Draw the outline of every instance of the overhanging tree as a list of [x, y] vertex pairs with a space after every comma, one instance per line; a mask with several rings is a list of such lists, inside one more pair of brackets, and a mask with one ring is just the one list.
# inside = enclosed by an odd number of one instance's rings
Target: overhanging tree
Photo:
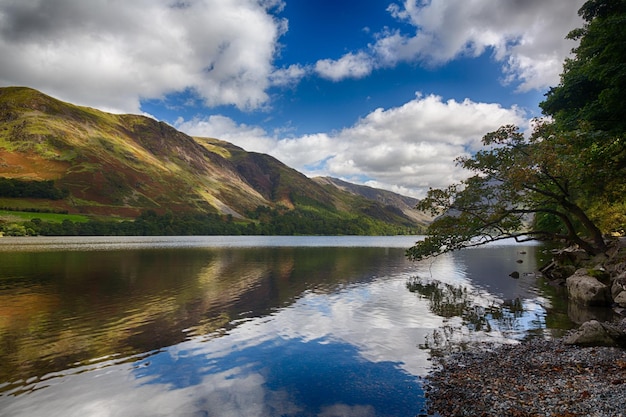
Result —
[[460, 165], [475, 173], [468, 180], [441, 190], [431, 190], [418, 207], [440, 216], [428, 227], [427, 238], [406, 251], [410, 259], [419, 259], [444, 252], [507, 238], [522, 240], [533, 238], [576, 244], [591, 254], [603, 253], [607, 248], [601, 231], [623, 230], [626, 226], [626, 143], [624, 136], [626, 131], [626, 69], [624, 58], [626, 54], [626, 0], [588, 0], [579, 11], [585, 22], [584, 26], [570, 32], [568, 38], [581, 41], [573, 51], [575, 56], [565, 62], [560, 84], [550, 90], [540, 105], [545, 114], [553, 119], [551, 123], [538, 123], [529, 137], [524, 137], [515, 126], [505, 126], [483, 137], [483, 144], [488, 148], [471, 157], [457, 160]]
[[426, 198], [419, 203], [417, 208], [439, 216], [429, 227], [427, 237], [408, 250], [407, 254], [410, 259], [416, 260], [450, 251], [504, 239], [514, 238], [519, 241], [538, 239], [563, 242], [577, 245], [591, 254], [603, 253], [607, 248], [601, 231], [585, 211], [585, 197], [588, 192], [587, 178], [591, 154], [579, 154], [576, 145], [581, 139], [575, 136], [589, 135], [583, 132], [560, 133], [553, 124], [538, 122], [528, 139], [515, 126], [509, 125], [483, 136], [483, 144], [486, 148], [469, 157], [458, 159], [457, 163], [475, 174], [459, 184], [452, 185], [444, 189], [430, 189]]

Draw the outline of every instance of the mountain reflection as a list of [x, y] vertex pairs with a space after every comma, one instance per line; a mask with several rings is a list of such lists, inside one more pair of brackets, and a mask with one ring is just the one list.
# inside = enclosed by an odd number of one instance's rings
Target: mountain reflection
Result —
[[[0, 250], [0, 396], [0, 415], [37, 417], [99, 415], [131, 415], [137, 417], [160, 415], [279, 416], [404, 416], [422, 413], [424, 394], [420, 379], [432, 369], [431, 356], [444, 349], [459, 350], [473, 342], [506, 342], [546, 331], [551, 301], [529, 272], [536, 270], [535, 247], [507, 245], [445, 255], [432, 262], [409, 262], [403, 253], [411, 240], [398, 238], [397, 246], [323, 246], [332, 238], [272, 239], [283, 246], [256, 244], [267, 240], [245, 237], [247, 246], [184, 246], [204, 243], [201, 239], [173, 238], [162, 242], [173, 247], [141, 246], [129, 241], [89, 250], [78, 244], [74, 249], [47, 247]], [[371, 237], [350, 242], [370, 244], [379, 238]], [[242, 241], [231, 237], [220, 237], [224, 243]], [[313, 243], [319, 246], [286, 246], [293, 243]], [[508, 277], [514, 268], [520, 274], [519, 280]]]
[[[245, 318], [262, 316], [292, 303], [305, 291], [328, 293], [339, 287], [371, 278], [389, 266], [389, 248], [266, 248], [160, 249], [94, 251], [0, 252], [0, 356], [0, 381], [24, 380], [92, 362], [97, 358], [126, 357], [174, 345], [195, 336], [215, 336], [227, 331]], [[403, 248], [392, 249], [395, 259], [402, 259]]]

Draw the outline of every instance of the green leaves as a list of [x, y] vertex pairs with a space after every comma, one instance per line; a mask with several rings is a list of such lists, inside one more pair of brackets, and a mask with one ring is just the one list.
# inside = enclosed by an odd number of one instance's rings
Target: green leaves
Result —
[[626, 111], [626, 103], [623, 99], [623, 93], [626, 88], [626, 67], [623, 60], [626, 55], [626, 33], [623, 29], [626, 25], [626, 0], [590, 0], [583, 5], [579, 12], [586, 22], [585, 26], [572, 30], [566, 38], [580, 41], [579, 45], [573, 51], [576, 56], [565, 63], [560, 84], [549, 91], [545, 100], [540, 105], [546, 115], [552, 116], [562, 128], [568, 130], [577, 129], [581, 122], [588, 122], [595, 129], [616, 133], [626, 131], [626, 120], [623, 116]]
[[588, 162], [586, 155], [581, 159], [577, 153], [576, 141], [586, 141], [586, 137], [577, 134], [560, 132], [551, 124], [537, 122], [532, 133], [527, 138], [515, 126], [505, 126], [484, 136], [483, 143], [490, 146], [476, 153], [473, 157], [460, 159], [458, 163], [476, 174], [466, 180], [445, 189], [431, 189], [417, 208], [440, 216], [430, 225], [426, 239], [418, 243], [406, 253], [410, 259], [416, 260], [467, 247], [509, 238], [521, 239], [536, 238], [564, 241], [577, 244], [592, 253], [602, 252], [605, 248], [601, 232], [589, 218], [581, 205], [584, 196], [590, 195], [585, 182], [590, 173], [581, 166]]

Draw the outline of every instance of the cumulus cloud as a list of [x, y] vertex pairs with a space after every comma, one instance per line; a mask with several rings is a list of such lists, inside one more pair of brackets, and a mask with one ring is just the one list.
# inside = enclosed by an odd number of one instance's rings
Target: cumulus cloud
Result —
[[[160, 98], [171, 92], [191, 90], [208, 105], [233, 105], [241, 109], [254, 109], [263, 106], [269, 98], [266, 91], [270, 84], [278, 38], [287, 30], [287, 23], [272, 16], [269, 10], [282, 7], [282, 0], [235, 0], [226, 2], [219, 0], [192, 0], [181, 2], [166, 0], [92, 0], [85, 2], [66, 0], [9, 0], [0, 2], [0, 56], [12, 58], [0, 60], [0, 85], [29, 85], [76, 104], [95, 105], [106, 110], [124, 112], [139, 112], [141, 98]], [[294, 68], [286, 71], [294, 77]]]
[[230, 142], [247, 150], [253, 152], [269, 153], [275, 146], [275, 138], [268, 136], [265, 130], [258, 126], [251, 126], [244, 124], [238, 124], [230, 118], [222, 115], [214, 115], [204, 118], [196, 118], [189, 120], [185, 120], [181, 117], [175, 122], [174, 126], [178, 129], [192, 136], [216, 138]]
[[516, 108], [504, 108], [497, 104], [477, 103], [467, 99], [461, 102], [453, 100], [444, 101], [440, 96], [432, 95], [423, 97], [418, 95], [415, 99], [399, 107], [388, 109], [378, 109], [368, 115], [353, 126], [340, 132], [339, 140], [350, 145], [350, 150], [333, 156], [326, 163], [327, 168], [335, 175], [348, 178], [362, 174], [378, 183], [381, 188], [390, 189], [397, 188], [414, 190], [413, 194], [422, 194], [429, 186], [442, 187], [463, 178], [468, 174], [454, 165], [454, 159], [479, 149], [482, 135], [506, 123], [524, 124], [523, 112]]
[[363, 78], [371, 73], [373, 66], [373, 61], [371, 56], [363, 52], [357, 53], [349, 53], [337, 60], [326, 59], [318, 61], [315, 66], [316, 73], [322, 77], [335, 81], [338, 81], [345, 78]]
[[376, 34], [373, 43], [360, 51], [352, 51], [339, 58], [323, 59], [311, 66], [295, 63], [282, 68], [272, 66], [280, 48], [278, 40], [288, 29], [288, 22], [271, 14], [284, 8], [284, 0], [194, 0], [182, 1], [160, 0], [93, 0], [88, 2], [72, 0], [5, 0], [0, 3], [0, 54], [8, 59], [0, 60], [0, 85], [29, 85], [67, 101], [117, 112], [140, 112], [141, 99], [160, 99], [171, 93], [188, 91], [200, 98], [208, 106], [233, 105], [242, 110], [265, 108], [269, 101], [268, 89], [295, 85], [311, 72], [334, 81], [350, 78], [364, 78], [377, 68], [393, 66], [400, 62], [419, 62], [436, 66], [461, 56], [476, 56], [490, 51], [496, 60], [502, 63], [503, 81], [516, 84], [520, 91], [544, 88], [557, 82], [563, 60], [575, 44], [564, 39], [565, 33], [582, 23], [576, 12], [584, 0], [536, 0], [499, 2], [496, 8], [490, 0], [468, 0], [460, 2], [408, 0], [390, 5], [388, 11], [396, 20], [414, 29], [413, 34], [390, 28]]
[[309, 71], [307, 67], [299, 64], [293, 64], [285, 68], [277, 69], [270, 74], [270, 81], [273, 86], [283, 87], [287, 86], [287, 87], [296, 85], [301, 79], [307, 75]]
[[[476, 57], [487, 52], [493, 54], [494, 59], [502, 63], [503, 82], [516, 83], [519, 91], [545, 88], [558, 83], [563, 61], [567, 57], [575, 43], [564, 38], [569, 31], [583, 24], [576, 12], [585, 0], [554, 0], [548, 2], [541, 0], [499, 2], [496, 6], [491, 0], [468, 0], [460, 2], [411, 0], [405, 0], [401, 5], [394, 3], [387, 10], [393, 17], [415, 28], [415, 33], [409, 35], [391, 27], [378, 34], [376, 40], [367, 50], [356, 54], [352, 52], [337, 60], [324, 60], [317, 63], [324, 71], [319, 71], [322, 75], [331, 74], [333, 79], [362, 77], [374, 68], [395, 66], [400, 62], [419, 62], [435, 66], [462, 56]], [[369, 64], [359, 66], [360, 72], [346, 70], [358, 55], [358, 61]]]
[[286, 138], [271, 134], [258, 127], [237, 124], [227, 117], [217, 116], [187, 121], [179, 120], [176, 127], [193, 135], [219, 137], [249, 150], [270, 154], [290, 166], [310, 176], [326, 175], [422, 198], [429, 187], [443, 187], [465, 178], [469, 174], [455, 165], [454, 159], [479, 149], [482, 136], [504, 124], [516, 124], [522, 126], [526, 123], [524, 112], [517, 108], [505, 108], [497, 104], [474, 102], [468, 99], [463, 101], [447, 100], [435, 95], [418, 96], [401, 106], [387, 109], [378, 108], [350, 127], [331, 134], [324, 133]]

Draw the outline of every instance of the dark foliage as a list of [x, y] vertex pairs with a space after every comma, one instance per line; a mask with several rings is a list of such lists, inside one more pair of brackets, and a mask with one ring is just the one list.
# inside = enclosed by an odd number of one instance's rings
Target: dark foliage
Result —
[[65, 198], [70, 194], [66, 189], [60, 189], [55, 187], [54, 181], [50, 180], [44, 181], [34, 181], [9, 178], [0, 178], [0, 197], [17, 198], [27, 198], [44, 199], [59, 200]]

